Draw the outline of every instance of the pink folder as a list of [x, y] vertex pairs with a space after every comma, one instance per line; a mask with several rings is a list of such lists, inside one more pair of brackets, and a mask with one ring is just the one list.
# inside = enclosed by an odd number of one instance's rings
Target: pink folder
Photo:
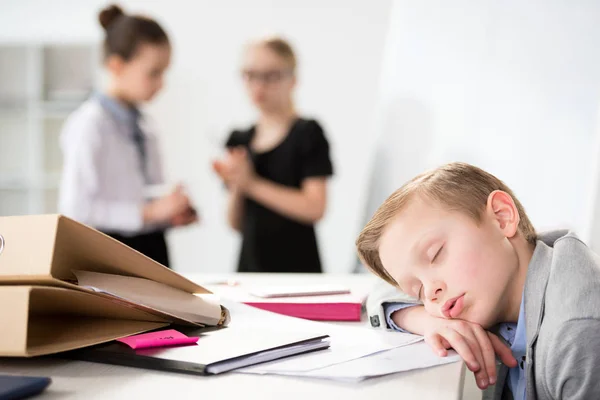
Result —
[[254, 307], [273, 312], [290, 316], [312, 320], [327, 321], [361, 321], [361, 314], [362, 300], [360, 297], [351, 295], [337, 295], [333, 296], [290, 297], [286, 298], [272, 298], [268, 299], [262, 298], [245, 299], [243, 303]]
[[125, 337], [116, 340], [127, 345], [133, 349], [137, 349], [155, 347], [159, 347], [174, 346], [188, 344], [196, 344], [200, 337], [189, 337], [173, 329], [165, 330], [141, 334]]
[[349, 294], [321, 295], [286, 297], [272, 297], [266, 298], [253, 295], [250, 292], [256, 292], [255, 287], [242, 285], [204, 285], [210, 290], [223, 298], [239, 302], [265, 310], [285, 315], [312, 320], [327, 321], [360, 321], [362, 304], [369, 292], [359, 293], [353, 292]]

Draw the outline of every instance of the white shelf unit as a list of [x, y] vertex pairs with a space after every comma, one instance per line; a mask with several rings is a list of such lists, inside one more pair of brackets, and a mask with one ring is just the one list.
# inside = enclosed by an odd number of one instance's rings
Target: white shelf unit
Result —
[[57, 212], [57, 201], [62, 162], [59, 139], [61, 129], [66, 117], [87, 98], [99, 80], [100, 70], [99, 46], [95, 43], [60, 44], [50, 43], [29, 43], [25, 44], [0, 44], [0, 216], [51, 213]]

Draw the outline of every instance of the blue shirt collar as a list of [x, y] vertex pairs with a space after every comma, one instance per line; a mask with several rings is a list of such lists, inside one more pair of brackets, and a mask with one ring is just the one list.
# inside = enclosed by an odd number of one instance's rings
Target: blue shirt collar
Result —
[[517, 361], [518, 365], [510, 369], [507, 378], [506, 384], [512, 393], [515, 400], [526, 400], [526, 390], [525, 386], [526, 378], [525, 366], [524, 364], [526, 353], [526, 326], [524, 300], [524, 295], [523, 293], [521, 301], [518, 319], [516, 324], [512, 322], [500, 324], [498, 333], [507, 341], [510, 346], [513, 355]]
[[518, 361], [523, 356], [525, 356], [526, 350], [526, 322], [525, 318], [524, 293], [521, 300], [519, 314], [517, 323], [504, 323], [499, 325], [499, 333], [508, 343], [511, 347], [512, 353]]
[[521, 357], [525, 356], [526, 352], [527, 341], [526, 336], [526, 324], [525, 315], [524, 298], [524, 294], [523, 294], [520, 306], [519, 316], [518, 318], [514, 340], [511, 346], [511, 348], [513, 355], [517, 354]]
[[103, 93], [97, 92], [95, 95], [102, 107], [106, 109], [109, 113], [119, 121], [127, 123], [135, 124], [139, 119], [141, 114], [137, 108], [133, 107], [128, 107], [115, 99]]

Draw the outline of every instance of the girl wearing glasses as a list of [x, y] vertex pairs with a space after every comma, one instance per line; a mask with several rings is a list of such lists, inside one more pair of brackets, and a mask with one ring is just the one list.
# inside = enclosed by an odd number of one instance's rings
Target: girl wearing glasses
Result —
[[243, 235], [242, 246], [238, 266], [238, 272], [322, 272], [314, 226], [325, 215], [327, 192], [327, 178], [333, 174], [328, 142], [321, 127], [317, 121], [300, 117], [294, 107], [293, 94], [296, 84], [296, 58], [290, 45], [281, 38], [268, 38], [249, 44], [245, 54], [242, 75], [249, 97], [258, 110], [258, 121], [247, 129], [233, 131], [226, 142], [227, 153], [225, 157], [213, 163], [213, 168], [229, 188], [228, 223]]

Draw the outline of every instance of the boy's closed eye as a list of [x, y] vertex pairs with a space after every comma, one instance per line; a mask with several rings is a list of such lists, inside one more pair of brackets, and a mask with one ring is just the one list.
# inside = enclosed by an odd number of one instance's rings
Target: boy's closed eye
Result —
[[443, 244], [442, 244], [436, 252], [434, 256], [432, 257], [431, 261], [432, 265], [438, 258], [441, 254], [445, 247]]
[[[437, 250], [431, 259], [431, 264], [432, 264], [437, 261], [440, 256], [442, 255], [442, 251], [443, 251], [445, 247], [443, 243]], [[416, 296], [420, 301], [424, 301], [423, 294], [424, 285], [422, 284], [421, 284], [418, 289], [414, 290], [413, 294], [414, 293], [416, 293]]]

